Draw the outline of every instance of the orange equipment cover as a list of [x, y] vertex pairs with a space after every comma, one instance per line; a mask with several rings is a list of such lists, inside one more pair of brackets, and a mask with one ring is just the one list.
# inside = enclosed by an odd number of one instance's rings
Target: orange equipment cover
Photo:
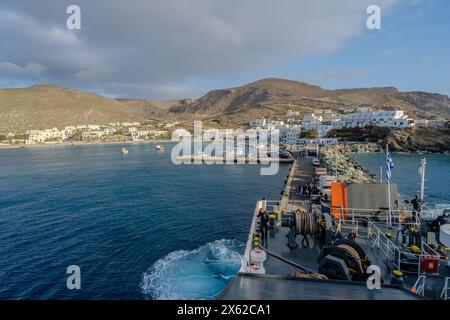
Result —
[[[346, 219], [348, 214], [347, 191], [347, 184], [343, 182], [332, 182], [331, 187], [331, 198], [332, 214], [335, 219], [341, 219], [341, 211], [345, 215], [342, 218]], [[344, 208], [343, 212], [341, 208]]]

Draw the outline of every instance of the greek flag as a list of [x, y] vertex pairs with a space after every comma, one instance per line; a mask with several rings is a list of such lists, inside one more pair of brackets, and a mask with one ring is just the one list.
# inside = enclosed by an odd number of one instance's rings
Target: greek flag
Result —
[[394, 167], [394, 165], [393, 161], [389, 152], [387, 152], [386, 159], [386, 175], [387, 181], [390, 181], [391, 177], [391, 171]]

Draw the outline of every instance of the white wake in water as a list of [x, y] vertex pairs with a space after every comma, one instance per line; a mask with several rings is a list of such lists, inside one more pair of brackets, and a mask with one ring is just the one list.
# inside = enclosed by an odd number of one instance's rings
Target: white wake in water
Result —
[[182, 250], [173, 252], [156, 262], [142, 275], [141, 288], [144, 294], [150, 298], [158, 300], [191, 299], [214, 299], [220, 293], [239, 270], [241, 265], [241, 257], [238, 251], [242, 250], [244, 245], [234, 240], [219, 240], [207, 244], [197, 249], [190, 251], [186, 251]]
[[429, 205], [429, 208], [424, 209], [423, 212], [424, 216], [426, 217], [435, 214], [439, 215], [442, 214], [443, 210], [447, 209], [448, 211], [450, 208], [450, 204], [448, 203], [435, 203], [437, 204]]

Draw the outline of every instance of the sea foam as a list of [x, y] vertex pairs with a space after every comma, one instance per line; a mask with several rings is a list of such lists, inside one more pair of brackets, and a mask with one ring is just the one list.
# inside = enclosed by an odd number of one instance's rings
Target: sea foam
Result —
[[161, 300], [168, 300], [181, 299], [185, 300], [194, 299], [215, 299], [236, 274], [239, 270], [241, 265], [241, 257], [239, 253], [243, 250], [244, 245], [236, 240], [227, 240], [223, 239], [208, 243], [200, 248], [190, 251], [181, 250], [173, 252], [155, 262], [142, 276], [141, 289], [144, 295], [150, 299]]

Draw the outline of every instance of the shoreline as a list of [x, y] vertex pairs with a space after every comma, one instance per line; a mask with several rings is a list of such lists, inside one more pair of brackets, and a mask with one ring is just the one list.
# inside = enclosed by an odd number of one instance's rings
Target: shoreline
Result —
[[34, 144], [28, 145], [24, 144], [16, 145], [0, 145], [0, 150], [7, 149], [13, 149], [34, 148], [45, 148], [54, 147], [77, 146], [86, 146], [93, 145], [91, 146], [100, 145], [113, 145], [128, 144], [126, 145], [135, 144], [147, 144], [166, 143], [175, 142], [167, 139], [160, 139], [162, 140], [130, 141], [115, 141], [93, 142], [84, 142], [80, 141], [74, 142], [63, 142], [43, 144]]

